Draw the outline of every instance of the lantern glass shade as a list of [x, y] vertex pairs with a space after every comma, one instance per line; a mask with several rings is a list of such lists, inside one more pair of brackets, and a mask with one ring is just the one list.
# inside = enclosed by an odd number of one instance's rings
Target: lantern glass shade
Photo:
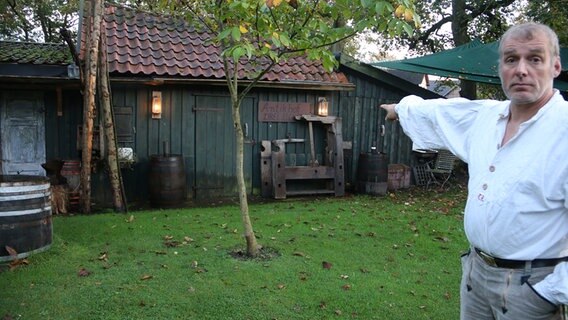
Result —
[[329, 113], [328, 106], [329, 106], [328, 102], [325, 97], [320, 97], [318, 98], [317, 109], [317, 115], [322, 116], [328, 116], [328, 111]]
[[162, 108], [162, 95], [161, 91], [153, 91], [152, 94], [152, 102], [151, 109], [152, 117], [153, 119], [157, 119], [161, 118]]

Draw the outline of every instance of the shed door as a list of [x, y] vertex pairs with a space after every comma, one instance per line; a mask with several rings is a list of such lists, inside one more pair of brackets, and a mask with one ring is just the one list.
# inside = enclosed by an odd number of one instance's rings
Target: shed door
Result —
[[[236, 145], [232, 119], [230, 98], [226, 96], [219, 96], [205, 95], [196, 97], [195, 118], [196, 141], [195, 146], [195, 180], [194, 187], [196, 200], [220, 197], [233, 196], [237, 195], [237, 187], [235, 173], [235, 163]], [[245, 99], [241, 107], [241, 116], [243, 126], [247, 125], [249, 132], [252, 132], [252, 99]], [[244, 172], [246, 185], [250, 188], [252, 180], [252, 164], [251, 160], [252, 148], [245, 143], [244, 156], [245, 167]]]
[[45, 162], [45, 119], [43, 102], [40, 94], [35, 94], [25, 91], [7, 93], [3, 97], [1, 105], [0, 121], [2, 144], [1, 148], [2, 156], [2, 174], [15, 174], [44, 175], [45, 171], [40, 165]]

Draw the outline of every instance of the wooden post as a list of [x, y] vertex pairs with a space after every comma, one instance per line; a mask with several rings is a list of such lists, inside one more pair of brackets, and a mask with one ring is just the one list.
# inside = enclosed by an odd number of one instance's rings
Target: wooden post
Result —
[[328, 135], [328, 140], [331, 148], [333, 149], [332, 152], [333, 165], [335, 170], [335, 177], [334, 182], [335, 196], [344, 196], [345, 192], [344, 173], [344, 163], [343, 148], [342, 127], [341, 118], [337, 117], [331, 125], [331, 131]]
[[278, 148], [278, 151], [272, 153], [272, 169], [273, 181], [274, 199], [282, 199], [286, 198], [286, 182], [285, 169], [286, 165], [285, 158], [285, 145], [284, 141], [279, 140], [274, 142]]
[[82, 145], [82, 162], [80, 178], [80, 183], [81, 187], [80, 194], [80, 208], [83, 213], [91, 213], [91, 166], [92, 154], [93, 130], [95, 114], [95, 101], [97, 70], [102, 10], [103, 4], [101, 0], [92, 0], [91, 11], [92, 15], [86, 15], [87, 20], [89, 21], [88, 38], [89, 49], [86, 55], [86, 62], [84, 93], [83, 124]]
[[272, 171], [272, 159], [271, 161], [272, 154], [271, 145], [271, 141], [267, 140], [263, 140], [261, 143], [261, 193], [263, 197], [269, 197], [273, 196]]
[[126, 201], [119, 164], [117, 146], [115, 126], [110, 94], [110, 89], [108, 76], [106, 36], [104, 28], [101, 28], [101, 35], [99, 43], [100, 47], [99, 58], [99, 91], [101, 95], [101, 106], [103, 118], [104, 138], [107, 148], [106, 157], [108, 168], [109, 179], [111, 186], [113, 197], [114, 211], [127, 213]]

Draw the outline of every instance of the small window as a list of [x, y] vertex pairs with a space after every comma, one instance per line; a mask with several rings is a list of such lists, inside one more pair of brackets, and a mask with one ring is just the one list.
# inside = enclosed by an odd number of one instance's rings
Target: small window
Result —
[[117, 140], [118, 147], [123, 147], [134, 148], [134, 126], [133, 111], [133, 107], [120, 107], [114, 106], [114, 115]]

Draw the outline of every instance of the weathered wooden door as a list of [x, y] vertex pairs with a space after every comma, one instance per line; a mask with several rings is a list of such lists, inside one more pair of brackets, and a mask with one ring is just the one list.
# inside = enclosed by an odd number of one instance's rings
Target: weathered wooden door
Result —
[[37, 94], [27, 91], [14, 91], [3, 94], [0, 104], [1, 152], [2, 174], [13, 174], [44, 175], [45, 171], [40, 165], [45, 162], [45, 112], [41, 94]]
[[[236, 144], [231, 111], [231, 102], [229, 96], [201, 95], [196, 97], [195, 110], [195, 135], [196, 139], [195, 146], [195, 179], [194, 186], [195, 198], [199, 200], [238, 195], [235, 173], [235, 166]], [[249, 135], [253, 132], [252, 127], [252, 107], [253, 99], [245, 99], [241, 107], [241, 117], [243, 125], [243, 130], [248, 131]], [[251, 187], [252, 179], [252, 149], [250, 145], [245, 144], [244, 157], [245, 166], [244, 170], [247, 187]]]

